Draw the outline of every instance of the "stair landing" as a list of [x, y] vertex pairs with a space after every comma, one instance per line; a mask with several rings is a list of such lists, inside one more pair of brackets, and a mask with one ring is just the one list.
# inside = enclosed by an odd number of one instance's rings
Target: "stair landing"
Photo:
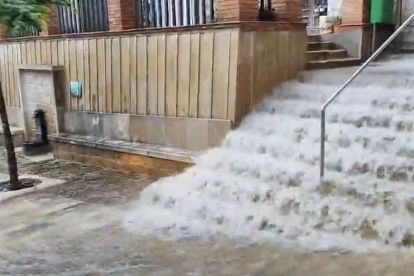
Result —
[[348, 55], [347, 50], [332, 42], [322, 41], [320, 35], [308, 35], [308, 46], [307, 59], [308, 57], [307, 69], [322, 69], [342, 67], [355, 66], [360, 64], [360, 59], [356, 58], [353, 58]]

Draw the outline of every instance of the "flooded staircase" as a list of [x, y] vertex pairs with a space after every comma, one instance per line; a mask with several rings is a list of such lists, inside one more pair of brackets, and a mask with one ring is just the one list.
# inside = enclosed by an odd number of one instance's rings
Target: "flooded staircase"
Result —
[[322, 69], [343, 67], [350, 66], [355, 66], [359, 64], [360, 60], [356, 58], [349, 57], [347, 50], [336, 44], [332, 42], [323, 41], [320, 35], [308, 35], [308, 53], [307, 51], [308, 60], [307, 69]]
[[[144, 190], [136, 207], [127, 214], [125, 224], [127, 228], [149, 234], [166, 234], [177, 238], [212, 237], [246, 241], [262, 241], [286, 244], [298, 244], [311, 249], [340, 249], [363, 250], [375, 248], [390, 249], [414, 245], [414, 87], [413, 67], [414, 57], [408, 56], [400, 59], [372, 64], [327, 109], [326, 164], [326, 182], [319, 184], [320, 107], [357, 68], [353, 67], [305, 72], [301, 80], [284, 84], [276, 88], [273, 95], [264, 100], [256, 111], [247, 116], [239, 128], [229, 133], [221, 147], [209, 150], [199, 157], [195, 165], [181, 174], [159, 180]], [[321, 85], [321, 78], [327, 81]]]

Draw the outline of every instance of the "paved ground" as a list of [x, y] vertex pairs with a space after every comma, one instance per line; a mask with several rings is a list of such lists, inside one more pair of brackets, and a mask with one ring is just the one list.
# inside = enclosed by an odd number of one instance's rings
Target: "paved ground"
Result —
[[[193, 240], [176, 242], [159, 240], [124, 231], [122, 221], [129, 204], [138, 196], [140, 190], [154, 180], [144, 175], [125, 174], [69, 162], [55, 160], [37, 164], [31, 164], [20, 158], [20, 169], [22, 173], [37, 174], [44, 177], [65, 179], [67, 182], [61, 186], [51, 188], [7, 201], [0, 204], [0, 275], [41, 275], [86, 276], [101, 275], [168, 276], [189, 275], [196, 276], [219, 275], [238, 276], [243, 275], [268, 276], [301, 276], [306, 274], [312, 276], [334, 276], [356, 275], [363, 276], [384, 275], [409, 276], [414, 274], [413, 254], [405, 251], [388, 253], [374, 252], [365, 255], [351, 253], [335, 254], [331, 252], [308, 253], [269, 245], [252, 245], [240, 246], [223, 242], [204, 242]], [[4, 160], [4, 154], [0, 154], [0, 173], [8, 172]]]

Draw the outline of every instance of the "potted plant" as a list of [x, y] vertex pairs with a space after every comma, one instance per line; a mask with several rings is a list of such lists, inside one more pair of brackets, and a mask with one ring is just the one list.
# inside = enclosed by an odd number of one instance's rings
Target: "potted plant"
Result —
[[340, 16], [336, 16], [334, 19], [333, 25], [332, 29], [333, 33], [339, 33], [341, 32], [341, 28], [342, 20]]

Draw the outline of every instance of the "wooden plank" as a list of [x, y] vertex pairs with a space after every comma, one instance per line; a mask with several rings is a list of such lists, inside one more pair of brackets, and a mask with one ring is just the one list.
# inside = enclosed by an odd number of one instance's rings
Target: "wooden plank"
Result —
[[158, 47], [157, 51], [158, 61], [158, 68], [157, 72], [158, 78], [158, 97], [157, 101], [158, 107], [158, 115], [161, 116], [165, 116], [166, 102], [166, 47], [166, 41], [165, 34], [163, 34], [158, 36], [158, 41], [157, 45]]
[[189, 117], [196, 118], [198, 117], [198, 98], [199, 88], [200, 56], [200, 33], [192, 33], [191, 36], [190, 64], [190, 88], [189, 86], [190, 91], [189, 113]]
[[35, 43], [33, 42], [29, 42], [28, 60], [28, 63], [31, 64], [35, 64], [36, 62], [36, 52]]
[[157, 94], [158, 90], [157, 83], [158, 85], [157, 76], [158, 67], [157, 46], [157, 36], [148, 36], [148, 46], [147, 50], [148, 60], [148, 114], [153, 115], [157, 115], [158, 111], [158, 103], [157, 105], [158, 96]]
[[[62, 40], [59, 40], [57, 44], [57, 64], [60, 65], [65, 65], [65, 46], [66, 42]], [[67, 68], [64, 69], [67, 70]]]
[[166, 44], [167, 42], [166, 51], [166, 115], [175, 117], [177, 114], [177, 77], [178, 55], [178, 36], [175, 34], [171, 34], [166, 37]]
[[130, 52], [129, 37], [124, 37], [120, 39], [121, 47], [120, 57], [121, 63], [121, 88], [120, 92], [121, 102], [121, 113], [130, 113]]
[[35, 46], [35, 64], [42, 64], [41, 47], [41, 41], [35, 41], [34, 48]]
[[52, 41], [48, 40], [46, 41], [45, 42], [45, 50], [46, 54], [45, 59], [45, 64], [52, 65], [52, 58], [51, 45]]
[[257, 62], [255, 58], [256, 50], [256, 33], [252, 32], [249, 35], [250, 39], [249, 43], [250, 47], [249, 59], [250, 61], [249, 66], [250, 64], [250, 69], [249, 80], [250, 78], [249, 95], [250, 102], [248, 107], [249, 108], [245, 110], [245, 114], [243, 115], [247, 115], [247, 112], [251, 109], [255, 102], [256, 101], [255, 92], [256, 82], [257, 84], [256, 78], [257, 70], [256, 72]]
[[90, 97], [91, 105], [91, 110], [96, 111], [98, 111], [99, 96], [98, 91], [98, 85], [97, 81], [98, 81], [97, 75], [98, 70], [97, 65], [97, 44], [96, 39], [91, 39], [88, 41], [89, 45], [89, 58], [90, 86], [90, 91], [91, 99]]
[[21, 64], [27, 64], [27, 51], [28, 43], [22, 43], [20, 44], [21, 50]]
[[[84, 41], [82, 40], [76, 40], [76, 53], [77, 61], [76, 59], [77, 71], [77, 75], [76, 77], [77, 81], [81, 83], [83, 87], [85, 86], [84, 63]], [[78, 99], [78, 109], [80, 110], [84, 110], [84, 97]]]
[[[63, 41], [64, 47], [63, 46], [64, 54], [65, 74], [67, 86], [68, 87], [70, 79], [70, 60], [69, 41], [67, 40], [65, 41]], [[73, 110], [72, 107], [72, 102], [71, 97], [69, 91], [68, 91], [64, 94], [66, 95], [65, 99], [66, 107], [68, 110]]]
[[13, 43], [15, 44], [12, 44], [13, 50], [12, 60], [13, 80], [14, 87], [13, 94], [13, 106], [18, 107], [19, 107], [19, 91], [18, 74], [18, 70], [17, 65], [18, 67], [18, 62], [20, 54], [19, 48], [17, 43]]
[[190, 84], [190, 69], [191, 45], [191, 34], [188, 33], [179, 35], [178, 48], [178, 93], [177, 112], [177, 116], [182, 117], [188, 117], [189, 113]]
[[217, 119], [227, 119], [228, 94], [229, 76], [230, 48], [231, 31], [221, 31], [215, 33], [214, 43], [213, 72], [212, 116], [212, 118]]
[[146, 115], [147, 113], [147, 70], [148, 59], [147, 58], [147, 37], [143, 36], [142, 37], [138, 37], [137, 42], [137, 61], [138, 59], [137, 67], [138, 79], [137, 77], [138, 83], [138, 106], [137, 108], [138, 114]]
[[212, 90], [212, 85], [213, 59], [214, 37], [214, 33], [202, 33], [200, 39], [200, 53], [203, 53], [200, 56], [200, 86], [198, 108], [198, 118], [211, 118]]
[[14, 44], [16, 56], [15, 57], [15, 64], [14, 68], [15, 74], [15, 83], [16, 87], [15, 94], [15, 106], [17, 107], [21, 107], [20, 98], [20, 91], [19, 76], [18, 65], [22, 64], [22, 53], [21, 51], [20, 44], [15, 43], [17, 44]]
[[235, 121], [236, 104], [237, 98], [236, 99], [237, 93], [237, 81], [238, 65], [237, 67], [238, 61], [238, 51], [239, 31], [234, 29], [231, 33], [230, 44], [230, 54], [229, 77], [229, 92], [227, 112], [227, 119]]
[[40, 43], [41, 59], [41, 64], [47, 64], [47, 59], [48, 61], [47, 55], [48, 57], [47, 49], [47, 45], [49, 42], [50, 41], [41, 40]]
[[[0, 44], [0, 66], [2, 69], [1, 71], [0, 69], [1, 81], [2, 88], [3, 90], [6, 98], [7, 91], [6, 90], [7, 67], [6, 64], [6, 51], [7, 47], [6, 44], [2, 44], [1, 46]], [[7, 100], [5, 97], [5, 99], [7, 105]]]
[[64, 66], [64, 73], [65, 75], [63, 88], [64, 86], [64, 96], [65, 106], [68, 110], [70, 107], [70, 100], [69, 87], [68, 76], [69, 68], [65, 61], [66, 56], [65, 51], [66, 50], [67, 52], [67, 45], [66, 41], [62, 40], [58, 40], [60, 41], [57, 41], [57, 64], [63, 66]]
[[112, 113], [112, 90], [113, 92], [112, 83], [112, 42], [110, 38], [106, 38], [105, 41], [105, 73], [106, 77], [105, 80], [105, 84], [106, 90], [105, 88], [106, 102], [106, 112], [111, 113]]
[[92, 110], [91, 92], [91, 88], [90, 84], [91, 80], [90, 67], [90, 39], [86, 39], [84, 42], [84, 49], [83, 53], [84, 65], [84, 82], [83, 89], [84, 87], [83, 93], [84, 110]]
[[51, 63], [54, 65], [59, 65], [58, 58], [58, 41], [52, 41], [50, 45], [51, 59]]
[[106, 39], [102, 38], [97, 40], [97, 52], [98, 84], [98, 111], [101, 112], [107, 112], [106, 109], [106, 94], [105, 71], [105, 40]]
[[137, 97], [137, 47], [137, 38], [135, 37], [131, 37], [130, 40], [130, 113], [133, 114], [137, 114], [137, 102], [138, 104]]
[[112, 79], [113, 89], [112, 94], [113, 92], [112, 98], [113, 102], [112, 103], [112, 112], [115, 113], [120, 113], [121, 111], [121, 81], [120, 74], [121, 70], [120, 55], [120, 40], [117, 36], [110, 39], [112, 39], [112, 71], [113, 69]]
[[[74, 40], [70, 40], [69, 43], [69, 61], [70, 65], [69, 80], [67, 81], [77, 81], [77, 65], [76, 46], [76, 41]], [[74, 110], [78, 110], [78, 100], [75, 98], [73, 97], [72, 96], [70, 101], [71, 103], [71, 109]]]
[[11, 92], [10, 69], [10, 54], [9, 45], [6, 44], [5, 47], [5, 53], [4, 57], [5, 61], [4, 67], [6, 72], [4, 81], [5, 89], [5, 97], [6, 105], [9, 106], [11, 105]]
[[15, 101], [16, 87], [15, 76], [16, 74], [14, 61], [16, 53], [15, 52], [14, 45], [12, 44], [8, 44], [7, 46], [7, 50], [8, 70], [9, 88], [8, 95], [9, 101], [9, 105], [7, 106], [15, 106]]

